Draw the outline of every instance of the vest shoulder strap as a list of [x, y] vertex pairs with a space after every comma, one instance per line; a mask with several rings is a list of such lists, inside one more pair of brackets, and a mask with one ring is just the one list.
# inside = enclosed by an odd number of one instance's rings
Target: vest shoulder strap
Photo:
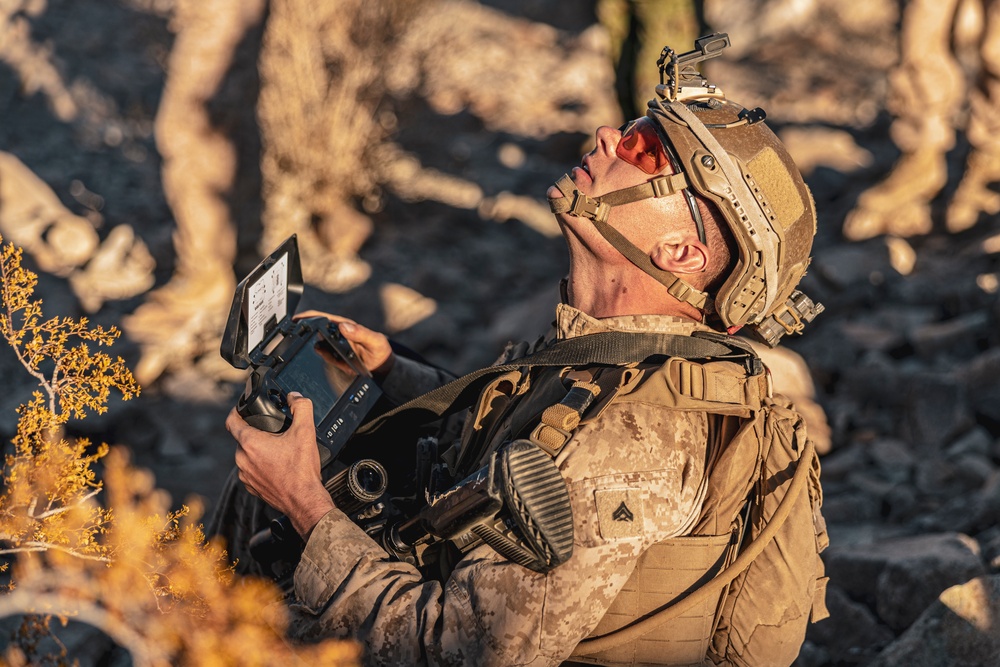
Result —
[[611, 331], [580, 336], [561, 341], [527, 356], [504, 364], [477, 370], [440, 387], [370, 420], [356, 431], [360, 435], [373, 432], [388, 420], [403, 416], [421, 423], [426, 423], [466, 408], [473, 404], [482, 388], [494, 377], [520, 368], [542, 366], [576, 366], [605, 365], [614, 366], [645, 362], [654, 357], [679, 357], [684, 359], [733, 361], [744, 366], [749, 374], [762, 376], [763, 368], [759, 358], [748, 345], [737, 339], [711, 332], [697, 332], [690, 336], [680, 335]]
[[[572, 432], [581, 424], [587, 410], [598, 396], [605, 394], [600, 402], [600, 411], [613, 403], [636, 402], [683, 410], [695, 410], [713, 414], [749, 417], [760, 409], [762, 400], [771, 393], [767, 374], [749, 374], [746, 365], [730, 361], [696, 361], [679, 357], [670, 357], [662, 364], [644, 367], [630, 366], [622, 368], [621, 379], [610, 387], [606, 373], [602, 378], [604, 387], [582, 381], [575, 383], [562, 401], [545, 409], [528, 439], [555, 458], [572, 436]], [[593, 419], [597, 415], [586, 415], [586, 419]]]

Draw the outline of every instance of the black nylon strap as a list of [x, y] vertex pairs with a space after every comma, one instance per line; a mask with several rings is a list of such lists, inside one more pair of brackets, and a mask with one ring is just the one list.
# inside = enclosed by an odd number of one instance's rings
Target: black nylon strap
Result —
[[506, 364], [484, 368], [472, 372], [376, 417], [358, 429], [357, 434], [361, 435], [373, 432], [389, 419], [403, 413], [420, 423], [426, 423], [470, 406], [483, 388], [492, 378], [519, 368], [544, 366], [620, 365], [644, 360], [657, 355], [693, 359], [746, 356], [748, 352], [736, 341], [727, 343], [708, 338], [711, 334], [701, 334], [693, 336], [612, 331], [579, 336], [564, 340], [544, 349]]

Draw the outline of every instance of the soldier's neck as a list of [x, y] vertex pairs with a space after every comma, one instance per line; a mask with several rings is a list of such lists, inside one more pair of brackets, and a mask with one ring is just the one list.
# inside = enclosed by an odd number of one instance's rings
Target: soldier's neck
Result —
[[668, 294], [664, 286], [632, 265], [572, 262], [566, 288], [568, 304], [596, 318], [603, 318], [630, 315], [668, 315], [681, 317], [701, 322], [701, 313], [688, 304], [682, 303]]

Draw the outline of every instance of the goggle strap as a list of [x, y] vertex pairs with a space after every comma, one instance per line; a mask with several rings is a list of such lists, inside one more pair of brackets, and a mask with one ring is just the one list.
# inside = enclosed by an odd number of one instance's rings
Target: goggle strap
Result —
[[598, 232], [617, 250], [627, 259], [641, 270], [665, 286], [670, 294], [681, 302], [685, 302], [700, 310], [705, 310], [708, 299], [708, 294], [698, 290], [672, 273], [661, 269], [653, 264], [649, 256], [629, 241], [608, 223], [594, 219], [593, 223]]

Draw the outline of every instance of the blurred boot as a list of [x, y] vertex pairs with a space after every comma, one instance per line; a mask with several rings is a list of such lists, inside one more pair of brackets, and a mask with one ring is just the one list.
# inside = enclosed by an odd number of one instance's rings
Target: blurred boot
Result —
[[980, 40], [978, 52], [981, 67], [975, 90], [970, 94], [970, 115], [968, 136], [971, 147], [964, 174], [947, 211], [946, 218], [947, 229], [951, 232], [960, 232], [973, 226], [982, 214], [993, 215], [1000, 212], [1000, 194], [989, 186], [1000, 182], [1000, 3], [990, 0], [984, 8], [985, 24]]
[[932, 228], [929, 203], [945, 185], [947, 178], [945, 155], [954, 145], [954, 119], [962, 100], [964, 84], [962, 71], [952, 51], [951, 41], [957, 0], [912, 0], [905, 5], [901, 36], [901, 61], [890, 77], [889, 109], [896, 117], [891, 129], [892, 138], [903, 154], [886, 179], [861, 195], [856, 209], [846, 217], [843, 233], [849, 240], [859, 240], [883, 234], [910, 236], [929, 233]]
[[886, 179], [862, 194], [858, 201], [858, 206], [847, 215], [843, 229], [844, 238], [856, 241], [887, 234], [905, 237], [929, 233], [932, 227], [929, 203], [945, 184], [947, 178], [945, 156], [943, 152], [933, 149], [927, 149], [902, 156]]

